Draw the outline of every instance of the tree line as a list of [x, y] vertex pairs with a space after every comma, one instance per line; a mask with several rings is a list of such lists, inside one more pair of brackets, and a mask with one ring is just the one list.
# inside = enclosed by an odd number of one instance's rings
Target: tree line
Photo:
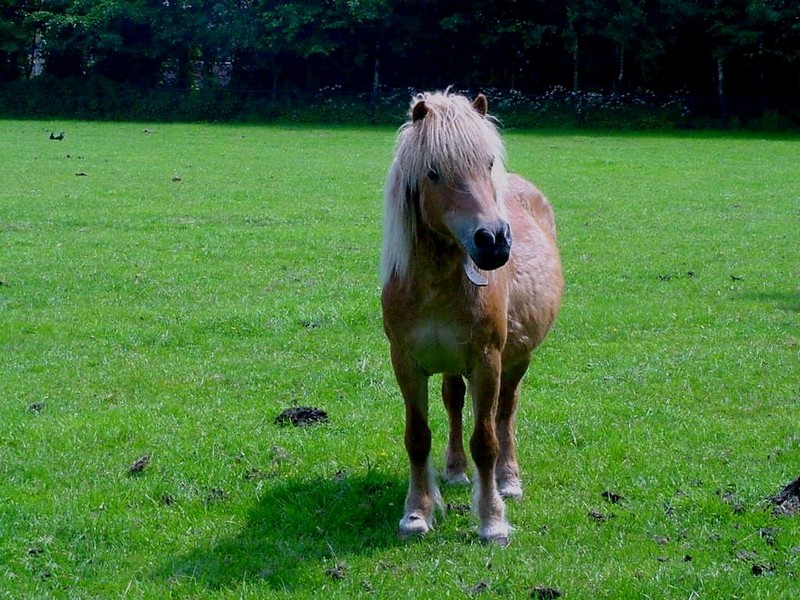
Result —
[[800, 1], [787, 0], [0, 0], [0, 82], [28, 81], [40, 77], [62, 80], [97, 78], [142, 89], [168, 88], [186, 94], [208, 85], [275, 98], [325, 89], [330, 93], [381, 94], [381, 90], [401, 88], [439, 88], [449, 84], [474, 89], [491, 87], [536, 95], [557, 88], [574, 92], [680, 94], [719, 116], [764, 114], [769, 111], [800, 114]]

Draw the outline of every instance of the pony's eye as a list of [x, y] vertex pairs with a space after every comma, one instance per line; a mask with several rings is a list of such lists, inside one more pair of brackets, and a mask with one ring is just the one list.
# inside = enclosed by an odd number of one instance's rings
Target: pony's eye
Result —
[[491, 171], [493, 168], [495, 160], [494, 158], [491, 158], [489, 162], [489, 170]]
[[439, 172], [435, 169], [433, 168], [429, 168], [427, 172], [427, 176], [432, 182], [437, 183], [441, 180], [441, 176]]

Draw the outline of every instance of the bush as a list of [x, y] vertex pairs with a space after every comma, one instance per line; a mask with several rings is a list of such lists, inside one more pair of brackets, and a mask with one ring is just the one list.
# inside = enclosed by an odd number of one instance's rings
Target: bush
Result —
[[[296, 91], [288, 92], [275, 99], [264, 90], [236, 89], [208, 83], [199, 89], [187, 90], [165, 86], [149, 89], [143, 89], [97, 77], [60, 80], [49, 76], [41, 76], [32, 80], [12, 82], [0, 89], [0, 116], [24, 118], [64, 118], [157, 121], [261, 121], [307, 123], [399, 125], [405, 119], [410, 101], [417, 91], [412, 88], [382, 88], [375, 98], [371, 93], [350, 93], [337, 86], [326, 87], [312, 93]], [[572, 128], [618, 130], [665, 130], [695, 127], [708, 128], [731, 127], [731, 123], [693, 114], [690, 97], [679, 93], [665, 98], [651, 92], [625, 93], [574, 92], [557, 85], [543, 94], [529, 96], [518, 91], [492, 88], [480, 90], [489, 97], [491, 110], [506, 127], [541, 128]], [[778, 132], [798, 126], [798, 118], [773, 112], [736, 126]]]
[[544, 94], [528, 97], [516, 91], [488, 90], [487, 94], [494, 99], [494, 108], [502, 117], [505, 124], [511, 126], [556, 128], [565, 127], [622, 130], [637, 129], [670, 129], [686, 127], [690, 109], [680, 97], [661, 98], [651, 93], [627, 94], [588, 92], [572, 92], [558, 85]]

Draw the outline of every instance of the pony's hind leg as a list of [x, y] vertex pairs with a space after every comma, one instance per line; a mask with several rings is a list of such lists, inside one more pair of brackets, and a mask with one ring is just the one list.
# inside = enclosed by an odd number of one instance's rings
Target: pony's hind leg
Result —
[[442, 382], [442, 398], [447, 411], [449, 423], [449, 432], [448, 443], [445, 455], [445, 468], [443, 474], [444, 480], [450, 484], [469, 484], [469, 479], [466, 473], [467, 459], [463, 445], [463, 424], [462, 419], [466, 388], [464, 381], [460, 375], [450, 375], [444, 374]]
[[496, 478], [499, 491], [502, 497], [507, 498], [520, 499], [523, 494], [520, 472], [516, 456], [515, 439], [515, 415], [518, 404], [520, 381], [527, 369], [528, 361], [523, 364], [503, 374], [500, 389], [496, 414], [496, 429], [499, 446], [499, 453], [496, 468]]

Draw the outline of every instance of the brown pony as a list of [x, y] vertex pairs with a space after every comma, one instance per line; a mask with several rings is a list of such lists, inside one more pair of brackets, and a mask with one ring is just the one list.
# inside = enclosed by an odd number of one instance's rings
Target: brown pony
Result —
[[473, 101], [448, 92], [418, 95], [412, 102], [409, 121], [400, 128], [395, 156], [387, 178], [384, 200], [384, 236], [381, 262], [383, 319], [395, 374], [405, 402], [405, 444], [410, 463], [410, 482], [399, 530], [402, 536], [427, 533], [432, 528], [434, 508], [443, 506], [430, 463], [431, 433], [428, 423], [428, 377], [442, 372], [442, 394], [450, 425], [443, 477], [450, 483], [467, 483], [467, 462], [462, 440], [462, 414], [467, 382], [473, 403], [474, 427], [469, 444], [475, 467], [474, 503], [479, 519], [479, 537], [507, 545], [510, 528], [505, 517], [504, 497], [521, 498], [522, 488], [515, 450], [514, 417], [518, 401], [518, 386], [530, 362], [532, 350], [544, 339], [559, 310], [563, 283], [553, 212], [546, 198], [529, 181], [505, 171], [503, 146], [482, 94]]

